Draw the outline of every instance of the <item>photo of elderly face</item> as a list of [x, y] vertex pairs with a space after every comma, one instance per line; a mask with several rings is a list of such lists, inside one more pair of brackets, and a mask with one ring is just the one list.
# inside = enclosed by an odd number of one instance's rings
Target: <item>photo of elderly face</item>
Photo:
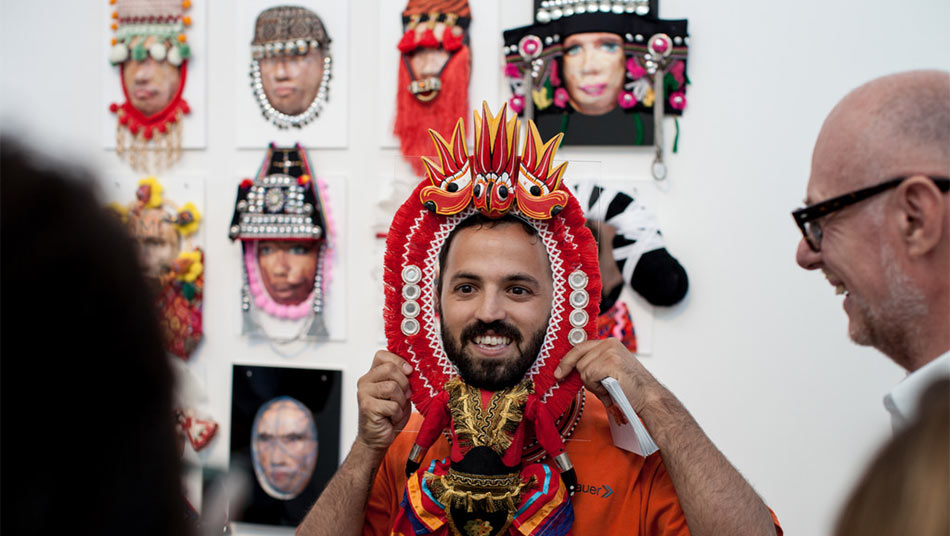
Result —
[[263, 284], [267, 292], [274, 301], [282, 305], [296, 305], [307, 299], [314, 287], [319, 251], [318, 242], [310, 240], [264, 240], [257, 243], [257, 258]]
[[180, 236], [171, 219], [170, 215], [162, 208], [143, 208], [139, 210], [131, 211], [129, 215], [129, 229], [139, 245], [140, 256], [146, 277], [157, 280], [164, 274], [170, 271], [173, 263], [180, 252], [181, 246]]
[[317, 115], [327, 99], [330, 74], [330, 39], [320, 18], [317, 14], [303, 7], [279, 6], [264, 10], [256, 18], [251, 50], [252, 60], [251, 73], [253, 90], [266, 116], [276, 112], [285, 116], [281, 121], [288, 121], [295, 126], [301, 126]]
[[145, 38], [135, 37], [129, 43], [129, 49], [135, 49], [140, 43], [147, 52], [144, 59], [138, 60], [130, 58], [122, 64], [122, 82], [130, 102], [133, 107], [147, 117], [154, 116], [163, 110], [171, 103], [178, 91], [181, 83], [180, 67], [172, 64], [167, 58], [167, 51], [170, 45], [168, 41], [159, 43], [154, 35]]
[[299, 401], [291, 397], [283, 396], [271, 400], [262, 405], [258, 411], [252, 427], [251, 446], [254, 470], [258, 482], [269, 496], [283, 500], [289, 500], [298, 496], [307, 486], [313, 474], [317, 459], [318, 449], [317, 429], [311, 411]]
[[625, 59], [621, 35], [604, 32], [585, 32], [571, 35], [564, 39], [563, 75], [570, 103], [577, 112], [587, 115], [603, 115], [618, 106], [618, 96], [623, 86], [625, 74]]

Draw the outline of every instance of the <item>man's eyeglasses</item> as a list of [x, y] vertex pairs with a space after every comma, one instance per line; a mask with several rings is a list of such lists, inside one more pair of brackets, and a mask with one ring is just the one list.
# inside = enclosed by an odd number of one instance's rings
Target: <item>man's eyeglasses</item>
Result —
[[[817, 220], [833, 212], [864, 200], [889, 189], [896, 187], [909, 177], [899, 177], [878, 184], [839, 196], [793, 211], [792, 215], [812, 251], [819, 252], [821, 248], [821, 242], [823, 234], [820, 224]], [[938, 178], [930, 177], [942, 192], [950, 191], [950, 178]]]

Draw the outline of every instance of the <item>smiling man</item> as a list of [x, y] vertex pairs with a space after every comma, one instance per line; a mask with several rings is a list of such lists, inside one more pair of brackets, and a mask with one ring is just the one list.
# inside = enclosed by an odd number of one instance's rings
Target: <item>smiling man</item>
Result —
[[796, 259], [801, 268], [822, 271], [837, 293], [845, 295], [843, 306], [849, 320], [849, 335], [857, 344], [874, 346], [906, 370], [910, 375], [884, 398], [895, 427], [900, 427], [913, 415], [918, 394], [936, 378], [950, 375], [950, 194], [950, 73], [939, 71], [912, 71], [876, 79], [852, 91], [832, 111], [824, 123], [814, 149], [805, 207], [792, 213], [804, 236], [798, 244]]
[[[396, 213], [387, 241], [385, 318], [388, 350], [377, 351], [370, 369], [358, 382], [359, 428], [351, 452], [296, 532], [302, 536], [329, 534], [567, 534], [704, 535], [776, 534], [768, 508], [705, 435], [683, 406], [616, 339], [594, 340], [600, 291], [597, 250], [579, 203], [560, 182], [567, 163], [551, 167], [561, 136], [543, 143], [533, 122], [529, 122], [523, 154], [517, 155], [517, 119], [507, 120], [505, 107], [494, 117], [484, 104], [482, 114], [475, 116], [475, 154], [469, 157], [462, 119], [449, 140], [433, 132], [440, 162], [424, 159], [428, 175]], [[613, 403], [600, 381], [609, 376], [617, 379], [659, 446], [661, 454], [644, 457], [616, 447], [612, 442], [607, 410]]]

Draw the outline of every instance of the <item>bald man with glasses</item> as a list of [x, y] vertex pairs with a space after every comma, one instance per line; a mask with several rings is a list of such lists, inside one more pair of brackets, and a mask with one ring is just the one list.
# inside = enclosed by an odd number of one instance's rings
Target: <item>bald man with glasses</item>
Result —
[[875, 346], [910, 374], [884, 398], [896, 429], [912, 416], [920, 392], [936, 379], [950, 374], [950, 177], [950, 73], [942, 71], [913, 71], [878, 78], [854, 90], [838, 103], [825, 121], [815, 145], [804, 207], [791, 213], [803, 234], [795, 257], [802, 269], [821, 270], [838, 294], [845, 294], [844, 307], [849, 319], [849, 335], [857, 344]]

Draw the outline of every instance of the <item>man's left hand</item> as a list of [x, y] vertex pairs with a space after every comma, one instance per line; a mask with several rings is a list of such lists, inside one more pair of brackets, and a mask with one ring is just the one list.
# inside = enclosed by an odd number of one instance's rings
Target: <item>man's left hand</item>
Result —
[[567, 376], [572, 370], [576, 369], [586, 388], [592, 392], [609, 408], [613, 403], [608, 393], [601, 383], [605, 377], [613, 377], [619, 382], [633, 409], [639, 414], [650, 402], [652, 396], [658, 394], [659, 383], [634, 355], [630, 353], [618, 339], [609, 338], [601, 340], [590, 340], [576, 346], [563, 357], [555, 372], [556, 378], [560, 380]]

